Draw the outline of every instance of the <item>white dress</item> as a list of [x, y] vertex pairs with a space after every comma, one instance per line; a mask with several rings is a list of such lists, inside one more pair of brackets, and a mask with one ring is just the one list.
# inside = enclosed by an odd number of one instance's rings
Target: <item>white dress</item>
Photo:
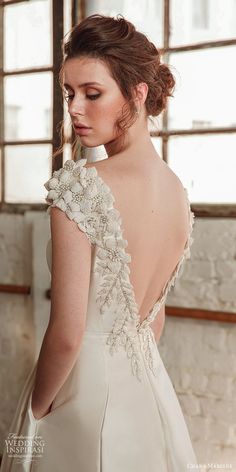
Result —
[[[92, 264], [86, 326], [79, 355], [68, 377], [53, 401], [52, 410], [40, 420], [34, 418], [31, 407], [31, 399], [37, 363], [29, 375], [20, 397], [10, 430], [18, 435], [40, 437], [44, 445], [42, 455], [31, 451], [25, 456], [11, 457], [5, 446], [1, 469], [2, 472], [66, 472], [182, 472], [190, 470], [189, 464], [198, 464], [179, 402], [160, 355], [150, 323], [154, 320], [181, 270], [185, 259], [190, 257], [190, 246], [193, 240], [191, 236], [194, 220], [186, 190], [186, 199], [189, 211], [189, 235], [183, 254], [164, 289], [146, 319], [140, 323], [138, 309], [129, 277], [131, 256], [126, 252], [127, 241], [122, 236], [123, 229], [120, 214], [113, 204], [115, 200], [111, 190], [98, 174], [95, 167], [84, 167], [86, 158], [75, 162], [70, 160], [45, 183], [48, 194], [46, 200], [50, 205], [47, 211], [49, 214], [51, 206], [57, 206], [86, 233], [92, 246]], [[46, 251], [48, 264], [51, 270], [51, 239]]]

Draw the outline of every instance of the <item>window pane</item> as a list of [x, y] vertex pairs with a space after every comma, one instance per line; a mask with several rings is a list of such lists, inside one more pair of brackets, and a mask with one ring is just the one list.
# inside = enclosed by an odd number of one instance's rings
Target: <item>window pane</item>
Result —
[[169, 159], [168, 163], [181, 180], [184, 185], [189, 190], [189, 197], [192, 202], [203, 203], [236, 203], [236, 187], [235, 183], [236, 167], [236, 158], [235, 154], [236, 140], [236, 134], [218, 135], [191, 136], [179, 137], [169, 137], [169, 149], [168, 151]]
[[67, 34], [72, 27], [72, 4], [71, 0], [64, 0], [63, 6], [64, 20], [64, 34]]
[[51, 139], [52, 133], [52, 72], [36, 73], [5, 77], [5, 84], [4, 88], [5, 98], [5, 140], [47, 139]]
[[48, 66], [52, 65], [52, 37], [51, 0], [34, 0], [11, 5], [4, 7], [4, 71], [26, 68], [32, 68], [42, 66]]
[[235, 64], [236, 46], [231, 46], [219, 48], [207, 49], [199, 51], [181, 52], [170, 55], [170, 62], [174, 74], [177, 80], [177, 85], [174, 93], [174, 97], [169, 102], [169, 128], [181, 129], [236, 126], [236, 121], [235, 108], [231, 105], [236, 102], [236, 71]]
[[156, 117], [151, 116], [149, 117], [148, 118], [148, 130], [151, 132], [158, 132], [162, 130], [163, 126], [163, 111], [161, 114]]
[[5, 198], [6, 202], [13, 203], [45, 203], [46, 191], [43, 184], [51, 177], [51, 161], [52, 149], [51, 145], [41, 144], [43, 145], [29, 145], [5, 146], [5, 185], [6, 189]]
[[228, 39], [236, 36], [236, 24], [235, 20], [236, 14], [236, 0], [229, 0], [225, 2], [221, 0], [216, 0], [212, 1], [208, 0], [172, 0], [170, 3], [171, 7], [170, 12], [170, 21], [171, 25], [170, 30], [170, 46], [174, 46], [186, 44]]
[[163, 0], [151, 0], [147, 2], [146, 0], [110, 0], [109, 2], [106, 0], [88, 0], [86, 3], [86, 16], [97, 13], [111, 16], [115, 16], [120, 13], [128, 20], [135, 24], [137, 29], [147, 35], [149, 39], [158, 47], [163, 47]]

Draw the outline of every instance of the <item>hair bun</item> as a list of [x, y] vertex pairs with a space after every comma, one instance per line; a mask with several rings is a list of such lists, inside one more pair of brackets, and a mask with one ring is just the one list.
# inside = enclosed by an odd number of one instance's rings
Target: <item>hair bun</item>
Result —
[[168, 65], [163, 63], [156, 66], [156, 68], [154, 80], [150, 81], [148, 94], [146, 102], [146, 106], [148, 114], [153, 116], [157, 116], [165, 109], [167, 105], [167, 101], [168, 97], [172, 96], [175, 84], [175, 80], [172, 74]]

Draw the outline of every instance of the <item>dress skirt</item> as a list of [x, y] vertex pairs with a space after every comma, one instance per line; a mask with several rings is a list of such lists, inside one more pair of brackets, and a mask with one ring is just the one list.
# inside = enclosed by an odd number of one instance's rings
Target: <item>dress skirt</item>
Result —
[[65, 382], [54, 399], [51, 411], [39, 420], [34, 418], [31, 407], [31, 397], [34, 385], [37, 362], [29, 375], [19, 400], [9, 432], [21, 437], [25, 444], [27, 440], [30, 445], [26, 452], [20, 451], [13, 458], [5, 446], [1, 469], [2, 472], [97, 472], [182, 472], [191, 470], [189, 464], [196, 464], [196, 459], [182, 411], [171, 381], [166, 370], [156, 344], [154, 353], [157, 366], [157, 377], [153, 376], [146, 363], [141, 340], [140, 341], [144, 374], [142, 382], [138, 382], [136, 377], [132, 375], [126, 353], [123, 349], [113, 355], [110, 354], [106, 343], [107, 333], [102, 333], [85, 331], [79, 353], [74, 365]]

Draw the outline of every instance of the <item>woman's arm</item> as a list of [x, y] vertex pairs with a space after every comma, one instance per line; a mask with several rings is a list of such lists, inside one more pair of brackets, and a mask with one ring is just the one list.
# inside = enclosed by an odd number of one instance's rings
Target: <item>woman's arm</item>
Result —
[[155, 337], [157, 343], [158, 343], [162, 334], [165, 323], [165, 304], [163, 304], [161, 308], [157, 314], [155, 319], [150, 325], [153, 330]]
[[57, 208], [51, 208], [52, 263], [51, 282], [51, 306], [49, 323], [43, 341], [38, 360], [34, 389], [32, 395], [32, 413], [38, 419], [47, 414], [56, 395], [64, 383], [78, 357], [85, 328], [90, 280], [91, 256], [91, 244], [86, 234], [80, 230], [75, 222], [70, 220], [64, 212]]
[[37, 370], [34, 388], [32, 395], [32, 412], [36, 419], [38, 419], [44, 416], [50, 411], [51, 405], [56, 395], [68, 376], [73, 366], [78, 355], [83, 335], [81, 334], [78, 340], [78, 346], [66, 345], [66, 342], [57, 340], [57, 333], [49, 328], [47, 328], [43, 341], [37, 365]]

